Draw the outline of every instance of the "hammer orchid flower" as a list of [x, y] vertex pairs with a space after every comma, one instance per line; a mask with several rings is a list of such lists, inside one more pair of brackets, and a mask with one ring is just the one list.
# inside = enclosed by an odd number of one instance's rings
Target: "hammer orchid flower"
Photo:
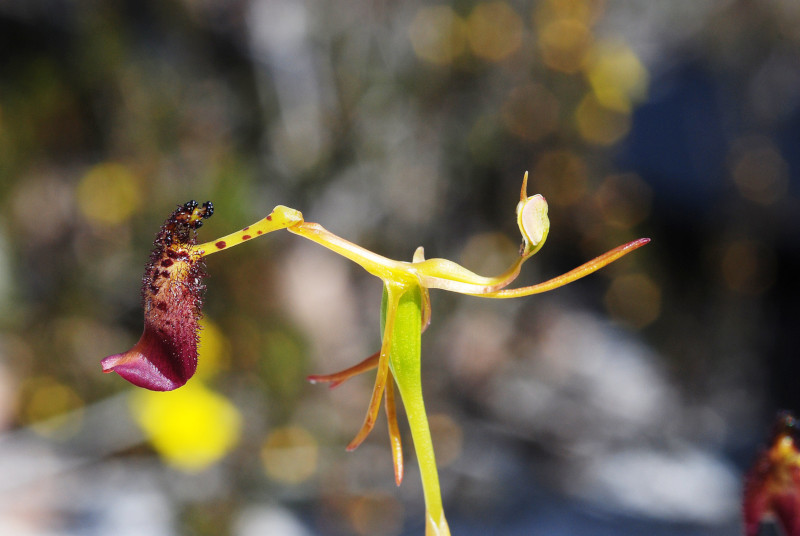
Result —
[[[540, 195], [528, 196], [526, 172], [516, 210], [522, 241], [519, 256], [504, 273], [496, 277], [481, 276], [450, 260], [438, 258], [426, 259], [422, 246], [416, 250], [410, 262], [389, 259], [339, 237], [318, 224], [305, 221], [300, 211], [279, 205], [264, 219], [235, 233], [207, 243], [196, 245], [196, 229], [214, 210], [209, 202], [200, 207], [193, 201], [179, 208], [167, 221], [157, 237], [144, 280], [145, 332], [132, 350], [103, 359], [104, 372], [115, 371], [136, 385], [155, 390], [170, 390], [183, 385], [196, 368], [196, 332], [204, 272], [201, 264], [204, 257], [281, 228], [315, 242], [353, 261], [384, 282], [381, 315], [382, 343], [380, 349], [357, 365], [336, 373], [308, 377], [312, 383], [327, 382], [333, 387], [358, 374], [377, 368], [374, 388], [363, 425], [346, 449], [353, 450], [363, 442], [374, 426], [383, 399], [385, 403], [396, 481], [399, 486], [403, 476], [403, 454], [396, 414], [395, 385], [405, 407], [420, 468], [426, 507], [426, 536], [443, 536], [451, 534], [444, 515], [432, 441], [422, 396], [421, 379], [421, 335], [431, 320], [429, 289], [440, 289], [475, 296], [498, 299], [521, 297], [549, 291], [588, 275], [649, 242], [645, 237], [620, 246], [566, 273], [539, 284], [515, 289], [505, 288], [517, 278], [523, 264], [543, 246], [549, 231], [546, 200]], [[165, 260], [180, 261], [180, 264], [164, 264]]]

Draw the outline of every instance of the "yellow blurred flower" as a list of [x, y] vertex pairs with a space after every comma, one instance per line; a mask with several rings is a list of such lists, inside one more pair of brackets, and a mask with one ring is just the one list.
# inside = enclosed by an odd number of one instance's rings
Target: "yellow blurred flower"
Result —
[[131, 395], [131, 408], [134, 418], [156, 450], [166, 463], [178, 469], [189, 472], [197, 472], [205, 469], [217, 462], [235, 446], [240, 436], [241, 415], [237, 408], [225, 397], [209, 389], [197, 380], [176, 391], [158, 392], [146, 390], [138, 390]]

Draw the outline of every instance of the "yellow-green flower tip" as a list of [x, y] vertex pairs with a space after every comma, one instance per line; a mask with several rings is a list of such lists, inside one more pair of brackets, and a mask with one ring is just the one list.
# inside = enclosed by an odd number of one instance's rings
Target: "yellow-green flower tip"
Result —
[[527, 256], [533, 254], [543, 245], [549, 231], [549, 219], [547, 215], [548, 207], [546, 200], [542, 195], [536, 194], [525, 199], [519, 202], [517, 206], [517, 221], [524, 240], [522, 255]]
[[438, 522], [430, 512], [426, 512], [426, 527], [425, 536], [451, 536], [450, 530], [443, 512], [440, 512]]

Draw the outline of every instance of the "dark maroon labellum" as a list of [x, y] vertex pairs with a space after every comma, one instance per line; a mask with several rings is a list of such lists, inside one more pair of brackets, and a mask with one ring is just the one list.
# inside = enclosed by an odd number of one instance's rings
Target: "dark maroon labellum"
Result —
[[197, 244], [196, 230], [213, 212], [213, 206], [209, 201], [200, 206], [194, 200], [176, 209], [164, 223], [158, 233], [143, 277], [142, 294], [144, 313], [144, 331], [139, 341], [127, 352], [106, 357], [102, 360], [103, 372], [115, 372], [135, 385], [157, 391], [169, 391], [184, 385], [195, 373], [197, 365], [198, 324], [205, 287], [203, 280], [206, 276], [203, 258], [191, 247]]

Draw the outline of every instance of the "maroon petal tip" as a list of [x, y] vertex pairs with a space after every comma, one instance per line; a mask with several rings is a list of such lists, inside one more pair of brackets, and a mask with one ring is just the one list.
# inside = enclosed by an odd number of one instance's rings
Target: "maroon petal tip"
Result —
[[115, 372], [123, 378], [136, 386], [156, 391], [170, 391], [182, 386], [195, 374], [197, 362], [196, 346], [190, 343], [182, 348], [175, 348], [169, 342], [154, 336], [151, 329], [146, 328], [141, 338], [133, 348], [126, 352], [105, 357], [101, 362], [103, 373]]
[[188, 379], [171, 377], [140, 353], [133, 351], [109, 356], [101, 361], [103, 372], [107, 373], [116, 372], [124, 379], [137, 386], [155, 391], [171, 391], [185, 384]]

